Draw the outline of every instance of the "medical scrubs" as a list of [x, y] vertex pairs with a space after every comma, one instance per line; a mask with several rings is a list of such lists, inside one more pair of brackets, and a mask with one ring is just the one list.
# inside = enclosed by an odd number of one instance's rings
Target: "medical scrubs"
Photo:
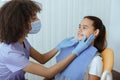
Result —
[[29, 52], [31, 47], [26, 38], [24, 41], [25, 47], [24, 47], [19, 43], [18, 42], [9, 44], [3, 43], [2, 42], [2, 46], [0, 48], [0, 80], [25, 80], [25, 73], [22, 69], [28, 65], [29, 63]]

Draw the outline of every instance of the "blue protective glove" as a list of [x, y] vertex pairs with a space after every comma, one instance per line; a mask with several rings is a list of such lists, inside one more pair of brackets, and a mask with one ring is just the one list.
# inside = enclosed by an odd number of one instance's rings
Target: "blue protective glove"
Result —
[[83, 51], [91, 44], [95, 37], [96, 36], [92, 34], [86, 41], [86, 37], [85, 35], [81, 41], [79, 41], [79, 42], [75, 49], [73, 49], [72, 53], [77, 55], [77, 56]]
[[56, 47], [57, 50], [61, 50], [62, 48], [66, 48], [74, 45], [78, 43], [79, 41], [74, 39], [74, 37], [69, 37], [71, 38], [67, 38], [60, 42]]

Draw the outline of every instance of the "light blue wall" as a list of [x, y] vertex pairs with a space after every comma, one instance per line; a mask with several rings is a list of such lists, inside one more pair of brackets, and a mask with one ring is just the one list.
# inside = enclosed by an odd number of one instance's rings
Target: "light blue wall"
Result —
[[109, 35], [109, 41], [108, 39], [109, 43], [109, 47], [110, 47], [114, 50], [115, 56], [115, 64], [114, 69], [120, 72], [120, 0], [112, 0], [111, 7], [111, 14], [110, 18], [111, 16], [110, 20]]

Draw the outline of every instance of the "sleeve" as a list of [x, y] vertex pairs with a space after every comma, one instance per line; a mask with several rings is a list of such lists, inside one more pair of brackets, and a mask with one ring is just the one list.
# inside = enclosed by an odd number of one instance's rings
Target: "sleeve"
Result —
[[32, 47], [26, 38], [25, 39], [24, 41], [28, 50]]
[[29, 60], [25, 57], [25, 53], [18, 51], [13, 51], [9, 52], [5, 60], [5, 65], [6, 63], [7, 68], [13, 72], [15, 72], [22, 69], [29, 64]]
[[102, 62], [102, 58], [99, 56], [95, 56], [90, 65], [89, 70], [89, 74], [95, 75], [99, 77], [101, 77], [103, 64]]

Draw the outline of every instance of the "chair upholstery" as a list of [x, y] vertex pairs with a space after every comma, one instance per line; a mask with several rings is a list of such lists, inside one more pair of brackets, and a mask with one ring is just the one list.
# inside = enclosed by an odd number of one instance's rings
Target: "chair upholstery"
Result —
[[112, 80], [112, 73], [111, 72], [113, 68], [114, 64], [114, 53], [112, 49], [108, 48], [107, 48], [101, 53], [103, 60], [103, 73], [101, 77], [101, 80]]

